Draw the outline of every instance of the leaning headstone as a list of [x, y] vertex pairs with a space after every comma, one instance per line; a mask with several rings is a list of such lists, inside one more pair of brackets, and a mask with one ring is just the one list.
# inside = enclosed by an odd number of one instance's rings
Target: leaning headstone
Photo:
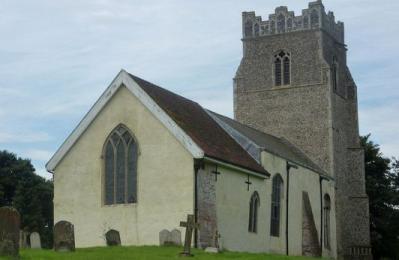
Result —
[[60, 221], [55, 224], [54, 229], [54, 249], [57, 251], [75, 251], [74, 227], [70, 222], [66, 221]]
[[38, 232], [34, 232], [30, 234], [30, 244], [32, 249], [41, 249], [41, 241], [40, 236]]
[[29, 247], [28, 242], [28, 237], [29, 233], [25, 231], [21, 230], [20, 233], [19, 247], [20, 249], [24, 248], [28, 248]]
[[159, 232], [159, 240], [160, 246], [164, 246], [168, 245], [168, 243], [170, 240], [171, 235], [169, 231], [165, 229]]
[[181, 231], [176, 229], [173, 229], [170, 233], [170, 241], [169, 241], [171, 245], [177, 246], [181, 246], [182, 244], [181, 235]]
[[106, 240], [107, 245], [110, 246], [120, 246], [121, 244], [120, 235], [118, 231], [111, 229], [105, 234]]
[[20, 224], [20, 216], [17, 210], [11, 207], [2, 207], [0, 210], [0, 256], [18, 256], [19, 252], [19, 246]]

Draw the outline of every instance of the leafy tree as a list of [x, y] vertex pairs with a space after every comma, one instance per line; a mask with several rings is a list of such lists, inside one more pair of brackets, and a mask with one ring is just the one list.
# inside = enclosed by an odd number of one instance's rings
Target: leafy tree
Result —
[[361, 143], [365, 150], [365, 159], [366, 189], [369, 197], [370, 207], [371, 242], [372, 244], [374, 257], [377, 259], [384, 257], [395, 259], [399, 259], [399, 161], [394, 158], [391, 159], [384, 157], [380, 150], [379, 145], [370, 140], [370, 134], [361, 138]]
[[52, 248], [53, 208], [53, 185], [52, 181], [47, 180], [35, 174], [35, 170], [29, 159], [18, 158], [15, 154], [6, 151], [0, 151], [0, 206], [13, 206], [18, 210], [21, 216], [21, 229], [30, 232], [40, 232], [43, 247]]

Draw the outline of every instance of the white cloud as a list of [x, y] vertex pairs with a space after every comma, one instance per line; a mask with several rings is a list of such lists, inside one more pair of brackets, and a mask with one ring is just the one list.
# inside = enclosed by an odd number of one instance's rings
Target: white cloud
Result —
[[46, 150], [36, 149], [30, 149], [21, 153], [22, 157], [27, 158], [34, 160], [47, 162], [52, 156], [53, 154], [54, 153]]
[[36, 132], [32, 133], [20, 132], [12, 133], [8, 132], [0, 132], [0, 143], [32, 143], [48, 141], [52, 139], [50, 135], [44, 132]]

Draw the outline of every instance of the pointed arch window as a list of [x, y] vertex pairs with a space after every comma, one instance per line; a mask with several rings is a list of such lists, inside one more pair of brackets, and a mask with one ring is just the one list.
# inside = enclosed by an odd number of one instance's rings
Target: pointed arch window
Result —
[[258, 211], [258, 209], [260, 205], [260, 201], [258, 192], [255, 191], [252, 195], [250, 200], [249, 217], [249, 224], [248, 231], [254, 233], [258, 232], [257, 231]]
[[288, 85], [290, 84], [291, 78], [290, 80], [291, 72], [291, 67], [290, 54], [286, 52], [282, 51], [280, 53], [274, 56], [274, 72], [275, 86]]
[[104, 155], [103, 155], [105, 167], [104, 182], [104, 205], [133, 203], [137, 202], [137, 161], [138, 153], [137, 144], [130, 132], [125, 126], [121, 125], [114, 129], [108, 138], [105, 143]]
[[324, 198], [323, 216], [324, 222], [324, 247], [328, 249], [330, 249], [330, 221], [331, 203], [330, 197], [327, 193], [326, 195], [325, 193]]
[[281, 175], [277, 174], [273, 177], [272, 182], [272, 193], [271, 214], [271, 221], [270, 232], [271, 236], [279, 237], [280, 233], [280, 229], [281, 209], [281, 205], [283, 181]]

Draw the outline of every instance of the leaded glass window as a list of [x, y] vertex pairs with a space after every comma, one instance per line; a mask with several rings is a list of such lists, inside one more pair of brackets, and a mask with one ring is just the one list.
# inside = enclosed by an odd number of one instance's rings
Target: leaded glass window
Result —
[[125, 126], [121, 125], [114, 129], [107, 140], [105, 145], [104, 156], [103, 156], [105, 165], [104, 170], [105, 170], [104, 179], [104, 205], [133, 203], [137, 202], [137, 159], [138, 153], [136, 141]]
[[284, 67], [283, 66], [284, 75], [283, 80], [284, 78], [284, 85], [289, 85], [290, 83], [290, 62], [289, 57], [285, 56], [287, 57], [284, 57], [283, 65]]
[[260, 206], [260, 201], [258, 193], [255, 191], [252, 195], [250, 200], [249, 211], [249, 222], [248, 231], [254, 233], [258, 232], [257, 231], [258, 210], [259, 204]]
[[290, 82], [291, 71], [290, 54], [286, 52], [282, 51], [279, 54], [275, 55], [274, 66], [274, 72], [275, 86], [288, 85], [292, 82]]
[[330, 248], [330, 219], [331, 203], [330, 196], [327, 194], [325, 194], [324, 199], [323, 216], [324, 224], [323, 222], [324, 230], [324, 247], [328, 249]]
[[275, 85], [277, 86], [281, 86], [282, 82], [281, 81], [281, 60], [278, 56], [275, 60], [274, 64], [275, 66]]
[[282, 177], [278, 174], [273, 177], [272, 184], [272, 193], [271, 214], [271, 223], [270, 230], [271, 236], [279, 237], [280, 233], [280, 228], [281, 210], [282, 188], [283, 182]]

